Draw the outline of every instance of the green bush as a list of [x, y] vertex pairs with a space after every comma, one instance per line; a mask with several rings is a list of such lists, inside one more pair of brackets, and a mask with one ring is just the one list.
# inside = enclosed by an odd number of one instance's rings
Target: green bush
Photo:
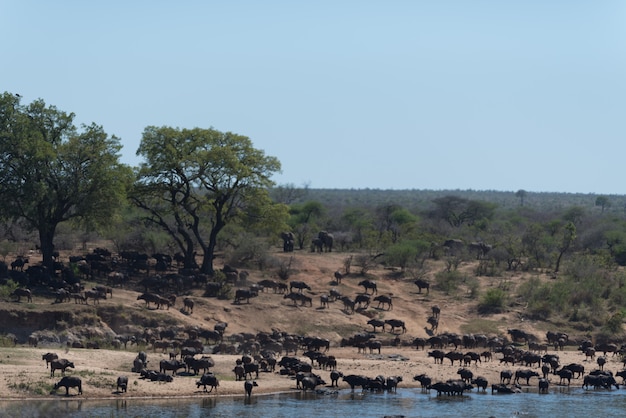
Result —
[[435, 279], [435, 287], [445, 293], [449, 295], [455, 294], [458, 290], [459, 285], [465, 281], [465, 277], [457, 270], [451, 271], [444, 271], [436, 274]]
[[9, 279], [5, 285], [0, 286], [0, 298], [3, 299], [8, 299], [11, 294], [14, 290], [18, 288], [18, 284]]
[[506, 304], [507, 295], [505, 291], [499, 288], [494, 288], [487, 290], [483, 296], [478, 306], [478, 310], [480, 314], [494, 313], [498, 313], [503, 311]]

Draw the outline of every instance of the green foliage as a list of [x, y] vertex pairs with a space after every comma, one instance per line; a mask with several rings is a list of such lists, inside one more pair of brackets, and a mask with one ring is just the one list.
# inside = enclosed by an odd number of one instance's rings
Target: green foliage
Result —
[[483, 259], [479, 261], [475, 271], [476, 276], [493, 277], [500, 275], [503, 272], [497, 266], [494, 260], [490, 259]]
[[606, 323], [604, 327], [607, 332], [611, 334], [621, 334], [623, 331], [623, 324], [625, 316], [625, 312], [622, 310], [617, 312], [610, 316]]
[[479, 281], [475, 278], [467, 278], [466, 283], [468, 290], [468, 295], [470, 299], [475, 299], [479, 296], [480, 292], [480, 285]]
[[506, 292], [502, 289], [498, 288], [493, 288], [486, 291], [481, 300], [478, 306], [478, 310], [480, 314], [494, 313], [498, 313], [503, 311], [505, 307], [506, 303], [507, 296]]
[[82, 125], [80, 132], [73, 124], [75, 114], [62, 112], [53, 106], [48, 106], [40, 99], [27, 106], [20, 103], [19, 99], [6, 91], [0, 98], [0, 131], [2, 135], [0, 142], [0, 199], [3, 203], [0, 207], [0, 216], [11, 219], [22, 219], [30, 229], [38, 231], [44, 265], [52, 267], [53, 242], [57, 225], [69, 221], [83, 225], [89, 230], [108, 225], [125, 199], [127, 187], [132, 183], [132, 170], [119, 162], [120, 140], [114, 136], [109, 137], [100, 125]]
[[436, 217], [444, 220], [454, 227], [460, 227], [465, 224], [472, 225], [479, 221], [492, 219], [497, 205], [486, 201], [472, 200], [453, 195], [450, 195], [439, 198], [433, 199], [436, 208], [433, 214]]
[[261, 270], [268, 265], [268, 250], [269, 244], [265, 238], [253, 236], [243, 231], [239, 234], [231, 236], [232, 240], [230, 242], [231, 246], [226, 252], [226, 259], [225, 263], [234, 266], [251, 266], [260, 267]]
[[448, 295], [455, 295], [457, 292], [460, 285], [464, 282], [465, 278], [459, 271], [454, 270], [449, 272], [445, 271], [437, 273], [435, 277], [435, 287], [439, 290], [443, 292]]
[[611, 203], [607, 196], [598, 196], [595, 201], [595, 206], [600, 206], [601, 208], [602, 213], [604, 213], [605, 209], [610, 207]]
[[402, 241], [402, 242], [389, 246], [386, 250], [384, 255], [386, 263], [390, 266], [395, 266], [400, 267], [403, 271], [410, 265], [415, 262], [418, 252], [418, 247], [414, 242], [408, 241]]
[[7, 300], [12, 292], [19, 287], [17, 283], [10, 279], [3, 285], [0, 285], [0, 299], [2, 299]]
[[179, 129], [149, 126], [145, 129], [137, 154], [146, 160], [139, 167], [138, 175], [131, 196], [133, 203], [146, 212], [145, 221], [166, 231], [186, 258], [186, 267], [193, 267], [193, 256], [196, 245], [203, 250], [202, 273], [214, 274], [213, 262], [218, 236], [226, 225], [232, 222], [238, 222], [242, 225], [265, 225], [270, 230], [278, 230], [284, 223], [286, 212], [284, 204], [271, 201], [268, 188], [272, 186], [271, 176], [280, 169], [280, 162], [274, 157], [266, 156], [263, 151], [254, 148], [249, 138], [229, 132], [224, 133], [213, 129]]

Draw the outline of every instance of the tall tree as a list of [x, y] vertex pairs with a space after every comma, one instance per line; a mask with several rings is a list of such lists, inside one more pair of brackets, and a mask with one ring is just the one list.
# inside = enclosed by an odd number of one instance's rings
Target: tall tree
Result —
[[524, 206], [525, 199], [527, 195], [527, 193], [524, 189], [520, 189], [515, 193], [516, 197], [520, 198], [520, 206]]
[[610, 207], [611, 203], [609, 199], [605, 196], [598, 196], [595, 201], [595, 206], [600, 206], [601, 208], [601, 212], [603, 213], [605, 209]]
[[271, 176], [280, 170], [280, 162], [274, 157], [266, 156], [263, 151], [254, 148], [249, 138], [229, 132], [224, 133], [213, 129], [178, 129], [152, 126], [145, 128], [137, 154], [146, 159], [140, 166], [137, 180], [132, 196], [133, 202], [148, 212], [147, 220], [164, 229], [175, 241], [185, 256], [187, 266], [192, 265], [195, 245], [199, 246], [203, 253], [201, 272], [213, 274], [213, 261], [218, 235], [228, 223], [245, 217], [253, 205], [255, 217], [266, 216], [284, 212], [271, 210], [265, 211], [258, 207], [259, 202], [273, 204], [270, 199], [261, 198], [273, 184]]
[[436, 206], [433, 213], [433, 217], [443, 219], [454, 227], [459, 227], [465, 224], [472, 225], [478, 221], [492, 218], [496, 207], [495, 203], [475, 200], [471, 200], [452, 195], [449, 195], [434, 199], [433, 202]]
[[557, 243], [557, 257], [555, 263], [555, 267], [554, 272], [557, 273], [559, 272], [561, 261], [563, 256], [570, 248], [574, 242], [576, 238], [576, 225], [572, 222], [568, 222], [562, 229], [560, 238]]
[[314, 236], [317, 236], [318, 222], [325, 214], [325, 208], [320, 202], [314, 201], [308, 201], [301, 204], [295, 204], [290, 206], [290, 215], [289, 224], [296, 236], [296, 241], [300, 249], [304, 249], [304, 244]]
[[54, 238], [57, 227], [60, 223], [72, 220], [93, 227], [107, 225], [125, 200], [127, 187], [132, 181], [132, 170], [119, 162], [120, 140], [114, 136], [109, 137], [100, 125], [83, 125], [80, 132], [73, 123], [74, 114], [61, 111], [53, 106], [47, 106], [41, 98], [28, 105], [21, 105], [19, 97], [5, 92], [0, 98], [0, 199], [3, 203], [0, 207], [0, 213], [5, 217], [24, 220], [29, 227], [38, 232], [44, 266], [51, 267], [53, 262]]

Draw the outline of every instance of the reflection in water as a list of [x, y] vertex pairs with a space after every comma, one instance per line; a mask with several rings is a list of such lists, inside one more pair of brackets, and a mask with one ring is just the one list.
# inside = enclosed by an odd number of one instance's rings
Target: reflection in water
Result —
[[246, 416], [300, 417], [317, 416], [322, 411], [325, 418], [358, 416], [365, 417], [379, 417], [387, 415], [403, 415], [409, 417], [476, 416], [494, 416], [499, 417], [522, 416], [529, 417], [562, 416], [576, 417], [599, 416], [622, 416], [626, 406], [626, 398], [623, 390], [584, 390], [575, 386], [570, 388], [562, 387], [555, 388], [547, 394], [527, 393], [503, 395], [471, 392], [462, 396], [438, 396], [415, 389], [399, 389], [397, 393], [374, 393], [345, 390], [320, 395], [313, 392], [245, 397], [214, 397], [156, 400], [121, 399], [96, 401], [73, 399], [58, 399], [47, 401], [16, 401], [0, 403], [0, 417], [148, 417], [152, 418], [167, 417], [223, 417]]

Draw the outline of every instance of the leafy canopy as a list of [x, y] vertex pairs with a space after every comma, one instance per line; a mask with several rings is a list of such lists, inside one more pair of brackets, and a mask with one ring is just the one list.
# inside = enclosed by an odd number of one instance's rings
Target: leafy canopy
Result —
[[145, 158], [145, 162], [140, 165], [136, 184], [132, 196], [134, 203], [149, 212], [147, 220], [167, 231], [177, 243], [185, 257], [187, 266], [192, 263], [195, 246], [199, 246], [203, 252], [201, 271], [213, 274], [213, 259], [218, 235], [227, 224], [231, 222], [281, 224], [275, 217], [286, 216], [286, 209], [281, 203], [278, 209], [267, 196], [269, 187], [273, 185], [270, 177], [281, 168], [276, 157], [266, 156], [263, 151], [254, 148], [249, 138], [229, 132], [224, 133], [213, 129], [180, 129], [150, 126], [146, 128], [137, 154]]
[[18, 97], [6, 92], [0, 98], [0, 198], [3, 203], [0, 208], [0, 213], [4, 218], [21, 219], [31, 228], [39, 232], [41, 248], [45, 265], [51, 263], [54, 234], [59, 223], [71, 220], [93, 227], [107, 225], [125, 200], [127, 187], [132, 179], [132, 170], [119, 162], [120, 141], [115, 136], [109, 137], [100, 125], [82, 125], [79, 131], [73, 123], [74, 114], [61, 111], [53, 106], [46, 106], [43, 100], [38, 100], [26, 106], [21, 104]]

